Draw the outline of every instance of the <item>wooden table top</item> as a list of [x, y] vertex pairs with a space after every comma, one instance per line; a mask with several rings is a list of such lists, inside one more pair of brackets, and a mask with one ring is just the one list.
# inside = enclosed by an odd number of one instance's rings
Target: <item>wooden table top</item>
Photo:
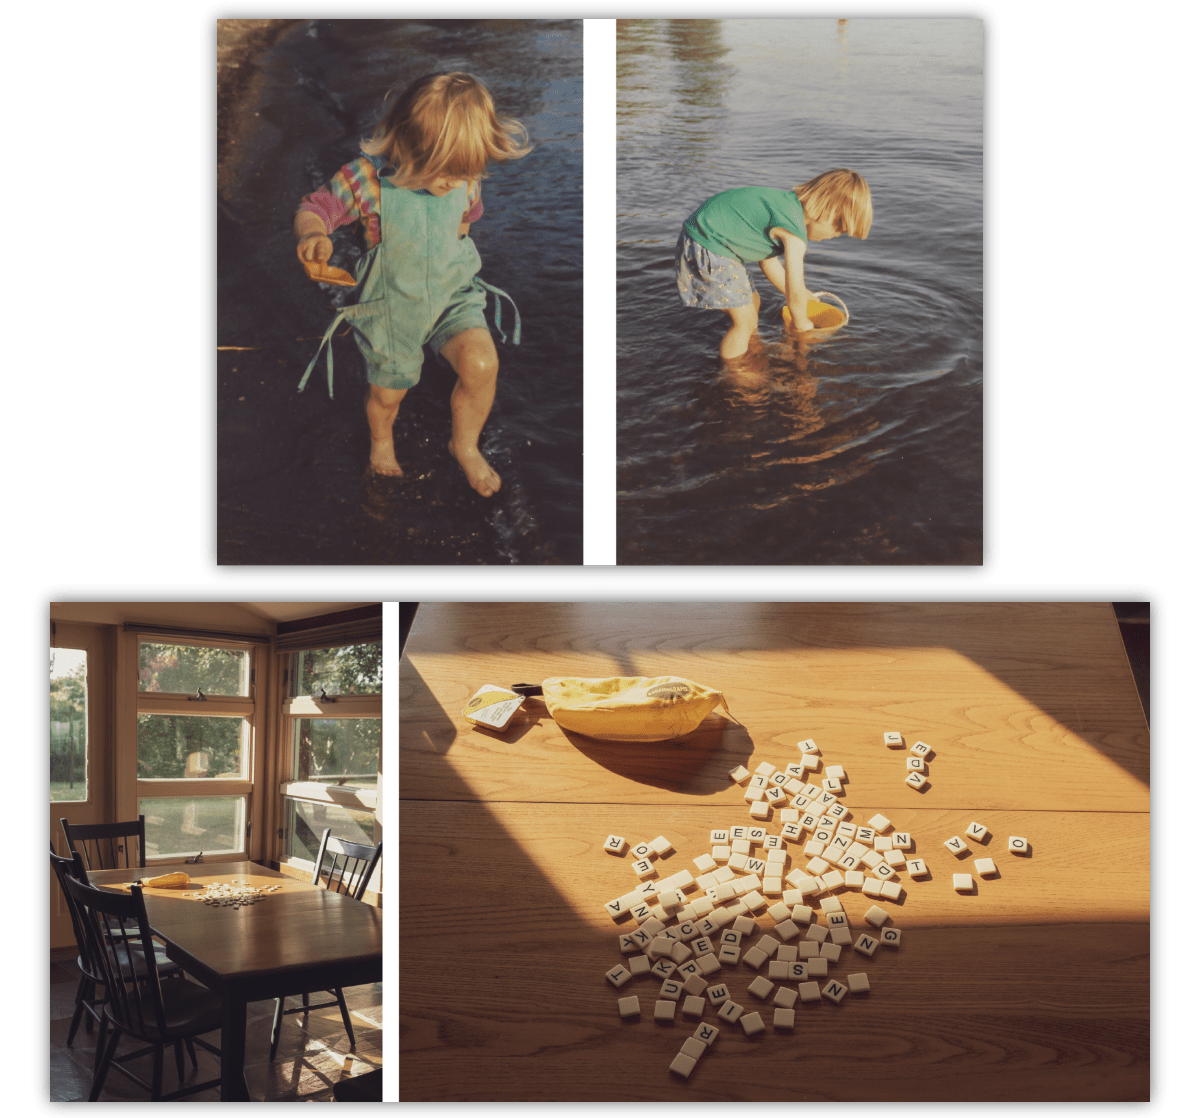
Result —
[[[1108, 604], [504, 604], [422, 605], [401, 666], [401, 989], [398, 1001], [402, 1100], [1138, 1100], [1149, 1092], [1149, 737], [1112, 611]], [[745, 989], [756, 973], [741, 964], [713, 976], [768, 1025], [756, 1038], [728, 1025], [686, 1081], [667, 1070], [695, 1021], [653, 1022], [658, 983], [641, 976], [615, 991], [603, 977], [623, 957], [605, 903], [637, 885], [630, 861], [601, 851], [608, 833], [636, 841], [665, 835], [676, 851], [661, 862], [662, 876], [695, 866], [713, 828], [753, 822], [729, 769], [792, 762], [806, 737], [849, 776], [842, 801], [860, 825], [879, 812], [910, 833], [932, 876], [904, 884], [899, 903], [841, 892], [856, 933], [872, 903], [883, 906], [905, 939], [867, 959], [845, 948], [830, 977], [866, 971], [873, 989], [839, 1004], [798, 1005], [794, 1034], [772, 1029], [770, 1002], [760, 1003]], [[715, 714], [680, 741], [643, 745], [602, 742], [560, 730], [539, 700], [529, 700], [503, 735], [473, 728], [460, 716], [464, 703], [482, 684], [536, 683], [549, 676], [679, 675], [722, 691], [736, 722]], [[894, 730], [933, 747], [925, 791], [903, 785], [903, 752], [883, 748], [882, 733]], [[991, 841], [961, 864], [941, 844], [975, 820], [987, 826]], [[950, 884], [978, 856], [992, 856], [1001, 872], [962, 896]], [[616, 999], [632, 993], [641, 999], [641, 1018], [620, 1019]], [[1007, 854], [1009, 835], [1030, 839], [1032, 858]], [[760, 931], [775, 922], [759, 911]]]
[[248, 861], [153, 866], [142, 870], [106, 870], [88, 874], [93, 885], [110, 887], [136, 879], [181, 870], [202, 890], [210, 883], [238, 882], [277, 890], [254, 904], [232, 907], [211, 906], [189, 896], [191, 889], [147, 888], [143, 890], [149, 921], [154, 930], [205, 967], [205, 980], [216, 984], [245, 982], [250, 975], [260, 978], [344, 963], [359, 963], [382, 958], [382, 913], [376, 908]]

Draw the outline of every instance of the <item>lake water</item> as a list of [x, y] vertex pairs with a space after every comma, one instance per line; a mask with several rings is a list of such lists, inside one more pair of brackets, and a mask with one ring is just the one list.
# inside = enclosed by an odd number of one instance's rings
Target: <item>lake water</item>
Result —
[[[618, 24], [618, 562], [628, 564], [976, 564], [982, 562], [982, 458], [983, 26], [980, 21], [943, 19], [633, 20]], [[706, 197], [745, 184], [788, 188], [832, 167], [853, 167], [871, 186], [875, 221], [866, 241], [843, 237], [810, 245], [804, 268], [809, 289], [831, 291], [848, 305], [851, 320], [838, 334], [805, 352], [781, 333], [782, 297], [752, 264], [750, 274], [763, 299], [759, 330], [762, 347], [733, 371], [717, 355], [728, 316], [682, 306], [675, 287], [673, 253], [681, 223]]]
[[[582, 562], [582, 26], [579, 20], [318, 20], [298, 22], [256, 60], [258, 75], [234, 118], [220, 123], [233, 138], [221, 160], [218, 217], [218, 345], [239, 347], [218, 354], [218, 560], [234, 564], [554, 564]], [[335, 398], [327, 397], [324, 357], [302, 395], [296, 385], [345, 292], [309, 282], [296, 259], [290, 220], [300, 199], [357, 156], [359, 138], [370, 134], [387, 90], [434, 70], [466, 70], [487, 83], [501, 112], [525, 123], [536, 148], [525, 158], [494, 168], [484, 183], [485, 216], [470, 229], [483, 261], [480, 277], [512, 295], [523, 319], [521, 346], [500, 345], [499, 394], [480, 446], [505, 480], [502, 492], [487, 500], [471, 491], [447, 451], [453, 373], [427, 357], [420, 384], [404, 399], [394, 431], [403, 480], [374, 477], [365, 471], [368, 446], [361, 358], [349, 337], [335, 342]], [[333, 264], [352, 270], [362, 244], [357, 228], [337, 232]], [[511, 335], [511, 308], [505, 303], [504, 331]]]

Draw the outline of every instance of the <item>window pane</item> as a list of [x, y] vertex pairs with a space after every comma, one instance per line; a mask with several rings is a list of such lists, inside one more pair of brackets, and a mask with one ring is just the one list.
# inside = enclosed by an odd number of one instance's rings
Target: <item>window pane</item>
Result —
[[55, 801], [85, 801], [87, 797], [87, 656], [84, 650], [52, 648], [50, 654], [50, 800]]
[[142, 640], [139, 645], [139, 691], [194, 695], [198, 688], [210, 696], [249, 696], [249, 651], [165, 643]]
[[310, 650], [297, 654], [296, 695], [312, 695], [319, 685], [329, 696], [340, 695], [379, 694], [382, 690], [382, 643], [376, 642], [335, 648]]
[[138, 799], [138, 812], [145, 816], [147, 857], [153, 857], [243, 853], [245, 848], [246, 797], [242, 796], [193, 798], [181, 797]]
[[284, 857], [315, 863], [323, 830], [329, 828], [334, 838], [370, 845], [374, 844], [374, 817], [371, 812], [350, 810], [339, 806], [288, 800], [288, 840]]
[[354, 718], [350, 719], [296, 719], [293, 764], [294, 779], [357, 788], [377, 788], [382, 719]]
[[160, 715], [138, 714], [138, 778], [143, 780], [224, 778], [229, 779], [245, 779], [245, 761], [248, 751], [244, 747], [249, 734], [246, 720], [241, 717]]

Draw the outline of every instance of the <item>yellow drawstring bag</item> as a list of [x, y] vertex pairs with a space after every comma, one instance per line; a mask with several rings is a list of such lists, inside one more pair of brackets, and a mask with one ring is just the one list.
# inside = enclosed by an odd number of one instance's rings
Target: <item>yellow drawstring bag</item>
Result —
[[719, 705], [729, 712], [721, 692], [673, 675], [656, 677], [570, 678], [545, 679], [541, 685], [544, 702], [555, 721], [565, 729], [599, 739], [629, 742], [648, 742], [672, 739], [691, 732]]

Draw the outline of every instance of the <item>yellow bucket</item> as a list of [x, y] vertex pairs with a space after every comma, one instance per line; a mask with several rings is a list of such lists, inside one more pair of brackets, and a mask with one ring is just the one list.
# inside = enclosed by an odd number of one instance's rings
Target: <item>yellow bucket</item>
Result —
[[[841, 299], [829, 292], [818, 292], [807, 302], [807, 316], [813, 324], [813, 330], [804, 332], [804, 336], [809, 337], [813, 336], [826, 337], [847, 324], [849, 317], [848, 309]], [[785, 326], [790, 332], [793, 328], [792, 315], [785, 305], [782, 310]], [[819, 300], [816, 296], [823, 296], [834, 300], [839, 304], [841, 309]]]

